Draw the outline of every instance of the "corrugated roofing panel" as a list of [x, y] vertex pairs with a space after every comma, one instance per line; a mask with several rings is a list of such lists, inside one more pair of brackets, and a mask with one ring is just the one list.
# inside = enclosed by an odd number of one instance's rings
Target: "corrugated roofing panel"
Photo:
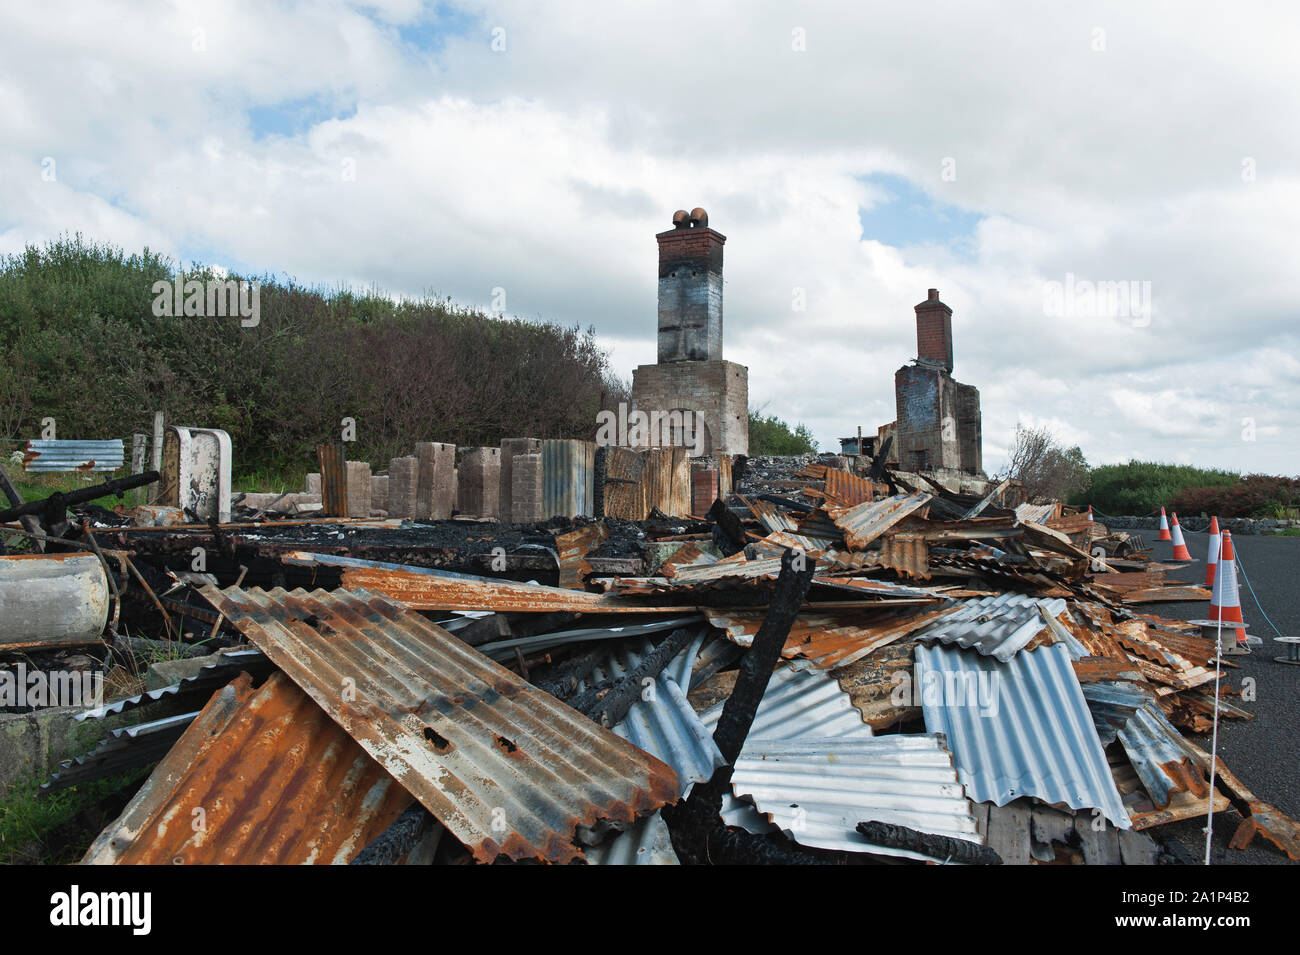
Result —
[[[864, 722], [861, 714], [852, 704], [849, 696], [826, 671], [817, 671], [781, 666], [774, 671], [758, 708], [747, 739], [786, 740], [808, 737], [827, 738], [843, 737], [868, 738], [872, 736], [871, 727]], [[699, 716], [711, 735], [715, 730], [726, 702], [713, 706]]]
[[124, 442], [120, 439], [106, 440], [29, 440], [23, 453], [23, 471], [34, 473], [53, 472], [88, 471], [112, 472], [124, 466]]
[[631, 830], [617, 835], [599, 846], [588, 848], [585, 853], [588, 864], [597, 865], [676, 865], [681, 864], [672, 845], [669, 831], [660, 813], [656, 812], [639, 821]]
[[1149, 692], [1128, 682], [1099, 681], [1082, 686], [1082, 691], [1092, 712], [1099, 736], [1106, 743], [1118, 738], [1144, 787], [1157, 808], [1166, 808], [1175, 792], [1188, 792], [1201, 797], [1208, 795], [1208, 783], [1200, 766], [1197, 754], [1162, 712]]
[[826, 508], [836, 523], [844, 532], [847, 546], [852, 549], [863, 549], [892, 526], [930, 501], [932, 497], [929, 493], [919, 492], [908, 495], [896, 495], [873, 502], [863, 503], [847, 510], [833, 507]]
[[1003, 663], [976, 653], [947, 646], [917, 646], [914, 692], [920, 695], [927, 731], [944, 733], [969, 796], [976, 802], [988, 801], [1001, 806], [1024, 794], [1079, 809], [1098, 808], [1118, 829], [1131, 827], [1065, 645], [1056, 644], [1020, 654]]
[[1018, 593], [1004, 593], [997, 596], [964, 601], [959, 609], [916, 633], [916, 639], [923, 641], [934, 640], [976, 650], [981, 654], [991, 656], [1003, 662], [1007, 661], [1047, 627], [1039, 607], [1055, 618], [1066, 610], [1065, 600], [1058, 598], [1042, 600]]
[[678, 797], [677, 778], [670, 768], [484, 656], [419, 615], [370, 592], [247, 591], [206, 586], [202, 591], [209, 601], [299, 685], [484, 863], [499, 857], [567, 862], [581, 857], [574, 835], [608, 822], [624, 825]]
[[[633, 703], [624, 719], [613, 728], [615, 733], [672, 767], [677, 774], [680, 794], [685, 795], [693, 784], [711, 778], [715, 769], [726, 764], [712, 736], [712, 730], [705, 727], [688, 701], [685, 692], [671, 671], [685, 665], [688, 673], [696, 652], [689, 647], [670, 662], [654, 682], [654, 693], [648, 697], [645, 692]], [[608, 663], [596, 668], [592, 675], [593, 682], [620, 679], [632, 671], [654, 647], [647, 641], [641, 641], [637, 649], [622, 647], [612, 652]]]
[[167, 754], [118, 820], [101, 832], [81, 861], [94, 864], [264, 864], [347, 863], [412, 803], [411, 797], [306, 695], [282, 674], [274, 674], [256, 691], [246, 675], [218, 691]]
[[858, 822], [877, 821], [982, 844], [973, 813], [941, 736], [932, 733], [855, 739], [754, 740], [746, 746], [736, 764], [732, 785], [738, 795], [751, 797], [759, 811], [798, 843], [825, 849], [877, 853], [910, 858], [929, 858], [908, 850], [875, 846], [855, 830]]

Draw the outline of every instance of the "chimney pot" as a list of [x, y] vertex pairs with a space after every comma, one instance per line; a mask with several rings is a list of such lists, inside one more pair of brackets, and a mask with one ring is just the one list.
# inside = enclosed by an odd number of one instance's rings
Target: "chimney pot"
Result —
[[934, 288], [930, 288], [928, 291], [928, 301], [939, 301], [939, 294], [938, 290]]

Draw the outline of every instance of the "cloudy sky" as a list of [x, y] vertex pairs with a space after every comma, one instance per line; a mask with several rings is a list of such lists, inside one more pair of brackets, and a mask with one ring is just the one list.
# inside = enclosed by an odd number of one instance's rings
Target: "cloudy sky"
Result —
[[1297, 4], [1121, 3], [666, 3], [170, 2], [8, 3], [0, 14], [0, 253], [69, 233], [241, 270], [487, 305], [501, 287], [509, 314], [595, 326], [622, 377], [655, 357], [656, 232], [669, 228], [673, 210], [703, 206], [726, 237], [725, 357], [749, 365], [751, 403], [813, 430], [823, 447], [893, 419], [893, 371], [916, 354], [912, 307], [934, 286], [954, 310], [955, 376], [982, 391], [986, 470], [1000, 467], [1016, 423], [1049, 426], [1096, 464], [1136, 457], [1289, 474], [1299, 473], [1300, 111]]

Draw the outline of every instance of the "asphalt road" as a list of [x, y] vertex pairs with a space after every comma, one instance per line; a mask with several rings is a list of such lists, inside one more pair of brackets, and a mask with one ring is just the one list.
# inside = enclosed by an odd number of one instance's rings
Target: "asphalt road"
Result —
[[[1247, 634], [1263, 638], [1265, 645], [1252, 647], [1252, 655], [1225, 658], [1240, 668], [1225, 667], [1225, 684], [1239, 689], [1246, 676], [1255, 679], [1255, 702], [1231, 701], [1256, 715], [1252, 720], [1220, 720], [1218, 756], [1256, 797], [1300, 820], [1300, 727], [1297, 723], [1297, 701], [1300, 696], [1300, 667], [1275, 662], [1274, 657], [1287, 655], [1285, 647], [1272, 639], [1278, 635], [1264, 618], [1265, 613], [1284, 636], [1300, 635], [1300, 538], [1243, 535], [1232, 537], [1239, 562], [1238, 582]], [[1241, 818], [1235, 810], [1214, 817], [1211, 859], [1214, 864], [1292, 864], [1282, 852], [1258, 835], [1246, 851], [1227, 848]], [[1149, 833], [1159, 840], [1177, 839], [1196, 862], [1203, 862], [1205, 849], [1204, 817], [1159, 827]], [[1169, 577], [1201, 585], [1204, 581], [1208, 534], [1183, 532], [1194, 561], [1186, 570], [1170, 572]], [[1208, 614], [1209, 601], [1190, 603], [1146, 604], [1136, 609], [1182, 620], [1204, 619]], [[1167, 561], [1173, 551], [1170, 543], [1153, 540], [1157, 532], [1140, 531], [1155, 560]], [[1210, 737], [1189, 737], [1208, 752]], [[1242, 575], [1243, 569], [1260, 601], [1258, 605]]]

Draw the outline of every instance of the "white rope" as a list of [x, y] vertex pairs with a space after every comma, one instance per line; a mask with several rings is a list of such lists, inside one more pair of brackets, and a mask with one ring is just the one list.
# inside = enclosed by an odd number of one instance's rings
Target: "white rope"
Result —
[[1211, 865], [1211, 851], [1213, 827], [1214, 801], [1214, 790], [1217, 754], [1217, 737], [1219, 718], [1220, 685], [1223, 619], [1220, 612], [1216, 632], [1216, 667], [1214, 693], [1214, 705], [1209, 784], [1207, 822], [1205, 829], [1206, 836], [1205, 865]]

